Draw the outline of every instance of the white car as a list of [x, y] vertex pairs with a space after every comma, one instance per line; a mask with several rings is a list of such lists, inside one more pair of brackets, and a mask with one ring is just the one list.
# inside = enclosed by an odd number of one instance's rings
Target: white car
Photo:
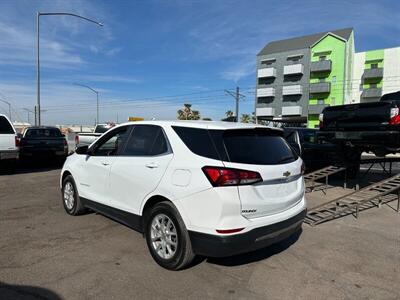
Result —
[[287, 238], [300, 229], [306, 213], [306, 203], [304, 195], [303, 162], [282, 137], [282, 131], [264, 126], [223, 122], [163, 121], [145, 121], [123, 124], [113, 128], [91, 145], [77, 148], [76, 153], [68, 157], [61, 174], [62, 201], [66, 212], [72, 215], [81, 214], [88, 208], [101, 213], [144, 233], [151, 255], [158, 264], [168, 269], [177, 270], [189, 265], [195, 255], [215, 257], [229, 256], [258, 249]]
[[16, 132], [12, 124], [8, 118], [4, 115], [0, 114], [0, 172], [5, 170], [11, 172], [11, 173], [15, 171], [16, 163], [19, 156], [19, 140], [16, 134]]

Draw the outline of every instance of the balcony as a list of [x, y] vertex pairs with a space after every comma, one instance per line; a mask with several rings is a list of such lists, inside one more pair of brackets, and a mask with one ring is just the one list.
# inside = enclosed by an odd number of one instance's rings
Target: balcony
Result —
[[382, 94], [382, 89], [380, 88], [368, 88], [363, 91], [361, 95], [362, 98], [380, 98]]
[[309, 105], [308, 108], [308, 113], [311, 114], [320, 114], [323, 110], [324, 108], [330, 106], [326, 104], [317, 104], [315, 105]]
[[257, 97], [274, 97], [275, 95], [275, 88], [271, 87], [267, 88], [261, 88], [257, 89]]
[[282, 93], [283, 96], [298, 95], [302, 95], [302, 86], [300, 85], [291, 85], [287, 86], [283, 86]]
[[332, 67], [332, 63], [331, 60], [323, 60], [319, 61], [315, 61], [311, 63], [311, 72], [330, 72]]
[[286, 106], [282, 107], [282, 116], [303, 115], [302, 114], [302, 107], [300, 106]]
[[311, 83], [310, 86], [310, 94], [314, 94], [329, 93], [330, 91], [330, 82], [320, 82], [316, 83]]
[[363, 75], [363, 79], [368, 79], [383, 78], [383, 68], [373, 68], [371, 69], [365, 69]]
[[294, 64], [292, 65], [288, 65], [284, 66], [284, 76], [296, 75], [303, 74], [303, 68], [304, 70], [303, 64]]
[[258, 69], [258, 78], [275, 78], [276, 76], [276, 68], [270, 67], [271, 68], [266, 68]]
[[271, 107], [257, 107], [256, 109], [256, 113], [257, 117], [273, 117], [275, 114], [275, 109]]

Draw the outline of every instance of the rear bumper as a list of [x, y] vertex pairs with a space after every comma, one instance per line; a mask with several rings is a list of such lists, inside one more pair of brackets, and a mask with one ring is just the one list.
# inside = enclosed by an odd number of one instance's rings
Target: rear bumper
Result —
[[224, 257], [252, 251], [263, 248], [286, 239], [300, 229], [306, 214], [306, 210], [303, 210], [302, 212], [291, 218], [274, 224], [256, 228], [245, 233], [227, 236], [222, 236], [202, 233], [193, 231], [189, 231], [189, 234], [194, 252], [199, 255], [214, 257]]
[[19, 151], [17, 150], [1, 150], [0, 153], [0, 160], [9, 160], [18, 159], [19, 155]]

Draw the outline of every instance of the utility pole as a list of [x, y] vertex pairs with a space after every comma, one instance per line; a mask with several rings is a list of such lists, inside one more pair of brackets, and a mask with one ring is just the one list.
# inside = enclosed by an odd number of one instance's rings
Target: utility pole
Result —
[[37, 107], [35, 104], [34, 110], [35, 124], [35, 126], [38, 126], [37, 117]]
[[236, 122], [239, 122], [239, 102], [240, 98], [245, 98], [245, 96], [241, 94], [240, 95], [240, 91], [239, 87], [236, 87], [236, 92], [234, 93], [228, 90], [225, 90], [226, 93], [235, 98], [235, 105], [236, 107], [235, 112]]

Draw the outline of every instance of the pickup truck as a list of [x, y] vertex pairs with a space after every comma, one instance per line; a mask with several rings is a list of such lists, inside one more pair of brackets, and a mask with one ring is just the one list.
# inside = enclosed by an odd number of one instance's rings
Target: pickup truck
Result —
[[78, 147], [92, 144], [95, 140], [97, 140], [100, 136], [111, 128], [115, 126], [115, 124], [110, 123], [108, 124], [97, 124], [95, 127], [93, 132], [84, 132], [78, 133], [75, 137], [75, 141], [76, 147]]
[[9, 120], [5, 115], [0, 114], [0, 172], [4, 171], [12, 173], [15, 171], [16, 164], [19, 154], [19, 140], [17, 137], [16, 132], [12, 124]]
[[67, 141], [65, 137], [57, 127], [43, 126], [35, 126], [26, 128], [24, 132], [20, 136], [20, 157], [24, 160], [40, 158], [48, 160], [49, 159], [57, 159], [60, 163], [64, 161], [68, 154], [68, 148]]
[[359, 152], [368, 151], [372, 152], [378, 156], [384, 156], [387, 154], [400, 152], [400, 92], [384, 94], [378, 102], [362, 103], [328, 107], [323, 110], [320, 116], [320, 129], [326, 139], [334, 143], [339, 145], [344, 149], [355, 149]]

